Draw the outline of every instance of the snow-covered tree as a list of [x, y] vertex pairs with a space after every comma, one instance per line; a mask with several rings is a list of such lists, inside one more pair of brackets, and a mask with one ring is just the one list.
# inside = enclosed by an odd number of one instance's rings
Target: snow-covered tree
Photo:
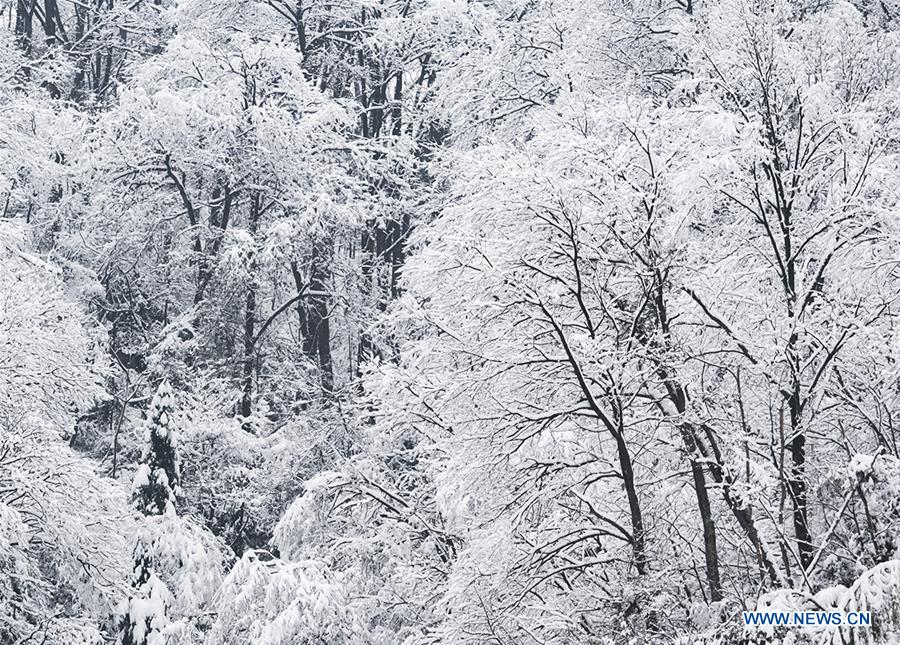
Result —
[[145, 429], [145, 444], [141, 459], [142, 463], [137, 467], [132, 484], [132, 496], [135, 507], [145, 515], [161, 515], [175, 512], [176, 498], [180, 480], [180, 466], [177, 452], [178, 444], [178, 433], [174, 419], [175, 405], [174, 396], [170, 384], [164, 380], [159, 386], [148, 408]]
[[132, 592], [119, 609], [120, 617], [119, 642], [123, 645], [150, 645], [172, 642], [191, 642], [199, 628], [197, 613], [210, 602], [213, 594], [221, 582], [226, 559], [224, 546], [189, 519], [176, 515], [176, 503], [181, 479], [174, 395], [170, 384], [164, 380], [158, 387], [149, 407], [145, 427], [145, 446], [141, 463], [136, 470], [132, 486], [132, 504], [145, 517], [136, 534], [133, 557]]
[[[848, 485], [844, 471], [856, 445], [876, 446], [890, 441], [895, 390], [878, 385], [895, 373], [897, 274], [896, 184], [895, 37], [846, 3], [809, 9], [788, 1], [761, 8], [735, 2], [623, 21], [617, 12], [533, 2], [500, 31], [494, 50], [527, 52], [494, 65], [506, 73], [495, 89], [482, 81], [479, 95], [513, 107], [472, 131], [457, 151], [445, 153], [449, 205], [417, 238], [419, 250], [404, 268], [407, 295], [389, 318], [388, 332], [407, 339], [399, 366], [384, 365], [368, 381], [376, 400], [368, 456], [386, 443], [396, 455], [377, 466], [386, 501], [394, 506], [418, 492], [417, 510], [434, 504], [449, 533], [466, 536], [449, 564], [442, 642], [474, 643], [485, 634], [556, 642], [619, 632], [623, 618], [636, 639], [660, 639], [672, 605], [683, 607], [687, 618], [675, 628], [716, 630], [720, 607], [753, 606], [753, 588], [811, 591], [837, 583], [849, 585], [876, 562], [845, 549], [853, 533], [887, 559], [882, 538], [871, 538], [871, 494]], [[387, 486], [403, 445], [389, 442], [401, 427], [418, 458], [415, 470], [436, 489]], [[596, 32], [639, 43], [628, 60], [616, 60]], [[366, 488], [354, 481], [360, 458], [338, 482], [358, 500]], [[691, 34], [689, 39], [671, 38], [668, 55], [651, 44], [664, 31]], [[568, 63], [556, 77], [544, 59]], [[350, 504], [334, 503], [353, 526]], [[671, 54], [665, 73], [652, 67]], [[627, 82], [610, 86], [617, 69]]]
[[[175, 515], [176, 493], [180, 478], [177, 448], [178, 437], [173, 416], [175, 406], [172, 388], [166, 380], [158, 387], [149, 407], [145, 427], [145, 445], [142, 456], [142, 462], [138, 467], [132, 483], [132, 504], [145, 516]], [[121, 610], [122, 615], [119, 642], [123, 645], [154, 645], [165, 642], [163, 631], [168, 622], [166, 610], [170, 594], [165, 585], [156, 575], [154, 557], [155, 543], [145, 535], [141, 535], [136, 543], [134, 555], [133, 585], [134, 591]]]
[[[483, 645], [489, 643], [889, 645], [900, 631], [900, 262], [900, 8], [895, 0], [156, 0], [12, 0], [0, 3], [0, 630], [0, 642], [187, 644]], [[873, 626], [812, 631], [745, 627], [741, 609], [873, 611]]]
[[127, 536], [133, 531], [124, 488], [101, 474], [96, 465], [68, 446], [76, 416], [104, 398], [103, 377], [107, 369], [100, 332], [66, 291], [61, 271], [33, 252], [27, 241], [28, 226], [0, 218], [0, 444], [0, 641], [14, 643], [36, 638], [58, 645], [75, 642], [100, 643], [107, 618], [112, 612], [128, 573]]

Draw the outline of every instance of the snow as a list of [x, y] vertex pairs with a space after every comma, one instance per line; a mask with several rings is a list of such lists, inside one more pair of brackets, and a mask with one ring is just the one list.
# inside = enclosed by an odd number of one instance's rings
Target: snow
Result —
[[49, 2], [11, 2], [0, 34], [0, 321], [0, 642], [18, 643], [441, 645], [547, 643], [723, 645], [759, 640], [739, 619], [745, 608], [872, 610], [876, 626], [819, 633], [766, 630], [773, 645], [885, 644], [900, 632], [900, 272], [900, 14], [891, 2], [581, 0], [265, 2], [190, 0], [157, 3]]

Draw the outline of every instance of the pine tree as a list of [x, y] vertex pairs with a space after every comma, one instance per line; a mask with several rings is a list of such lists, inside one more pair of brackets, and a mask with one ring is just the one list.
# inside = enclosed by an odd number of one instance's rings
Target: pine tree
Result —
[[177, 438], [173, 417], [174, 399], [171, 387], [167, 381], [162, 381], [151, 403], [146, 424], [146, 443], [141, 464], [136, 472], [132, 487], [133, 503], [144, 515], [161, 515], [175, 511], [176, 494], [180, 477], [180, 470], [176, 452]]
[[121, 614], [118, 645], [154, 645], [165, 642], [162, 631], [168, 622], [166, 611], [170, 595], [166, 586], [153, 571], [151, 554], [146, 552], [144, 540], [139, 540], [136, 548], [133, 584], [134, 591], [120, 610]]
[[[176, 452], [177, 438], [173, 417], [174, 397], [168, 381], [162, 381], [151, 403], [148, 413], [145, 435], [146, 444], [142, 456], [142, 462], [135, 474], [132, 486], [132, 500], [135, 507], [146, 516], [175, 516], [176, 490], [181, 476]], [[167, 622], [166, 607], [169, 594], [165, 584], [155, 575], [153, 563], [153, 540], [147, 536], [139, 537], [135, 550], [133, 578], [133, 593], [122, 610], [118, 643], [122, 645], [151, 645], [162, 640], [161, 630]]]

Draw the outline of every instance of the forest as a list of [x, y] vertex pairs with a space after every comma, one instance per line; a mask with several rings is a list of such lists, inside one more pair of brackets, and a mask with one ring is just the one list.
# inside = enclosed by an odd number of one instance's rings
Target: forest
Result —
[[[0, 0], [0, 645], [895, 645], [900, 643], [900, 0]], [[870, 612], [871, 625], [748, 625], [744, 612]]]

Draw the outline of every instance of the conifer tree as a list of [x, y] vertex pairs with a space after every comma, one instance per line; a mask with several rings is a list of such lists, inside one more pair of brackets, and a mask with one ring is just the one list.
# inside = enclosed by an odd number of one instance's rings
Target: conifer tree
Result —
[[119, 636], [116, 645], [156, 645], [165, 643], [165, 637], [162, 632], [168, 621], [166, 610], [170, 595], [166, 586], [157, 576], [152, 568], [150, 555], [144, 551], [144, 540], [139, 540], [135, 555], [134, 582], [134, 592], [121, 609]]
[[177, 438], [173, 417], [174, 399], [171, 387], [167, 381], [162, 381], [151, 403], [146, 424], [145, 439], [146, 443], [141, 464], [136, 472], [132, 488], [133, 504], [145, 515], [162, 515], [169, 512], [174, 513], [177, 488], [180, 477], [180, 470], [176, 452]]
[[[135, 474], [132, 487], [132, 503], [144, 516], [174, 516], [176, 496], [180, 475], [177, 454], [177, 436], [173, 419], [174, 399], [171, 387], [167, 381], [162, 381], [151, 403], [146, 421], [145, 440], [142, 462]], [[118, 642], [122, 645], [151, 645], [163, 638], [161, 631], [167, 622], [166, 607], [169, 592], [153, 570], [153, 540], [139, 537], [135, 550], [133, 581], [134, 593], [123, 608]]]

